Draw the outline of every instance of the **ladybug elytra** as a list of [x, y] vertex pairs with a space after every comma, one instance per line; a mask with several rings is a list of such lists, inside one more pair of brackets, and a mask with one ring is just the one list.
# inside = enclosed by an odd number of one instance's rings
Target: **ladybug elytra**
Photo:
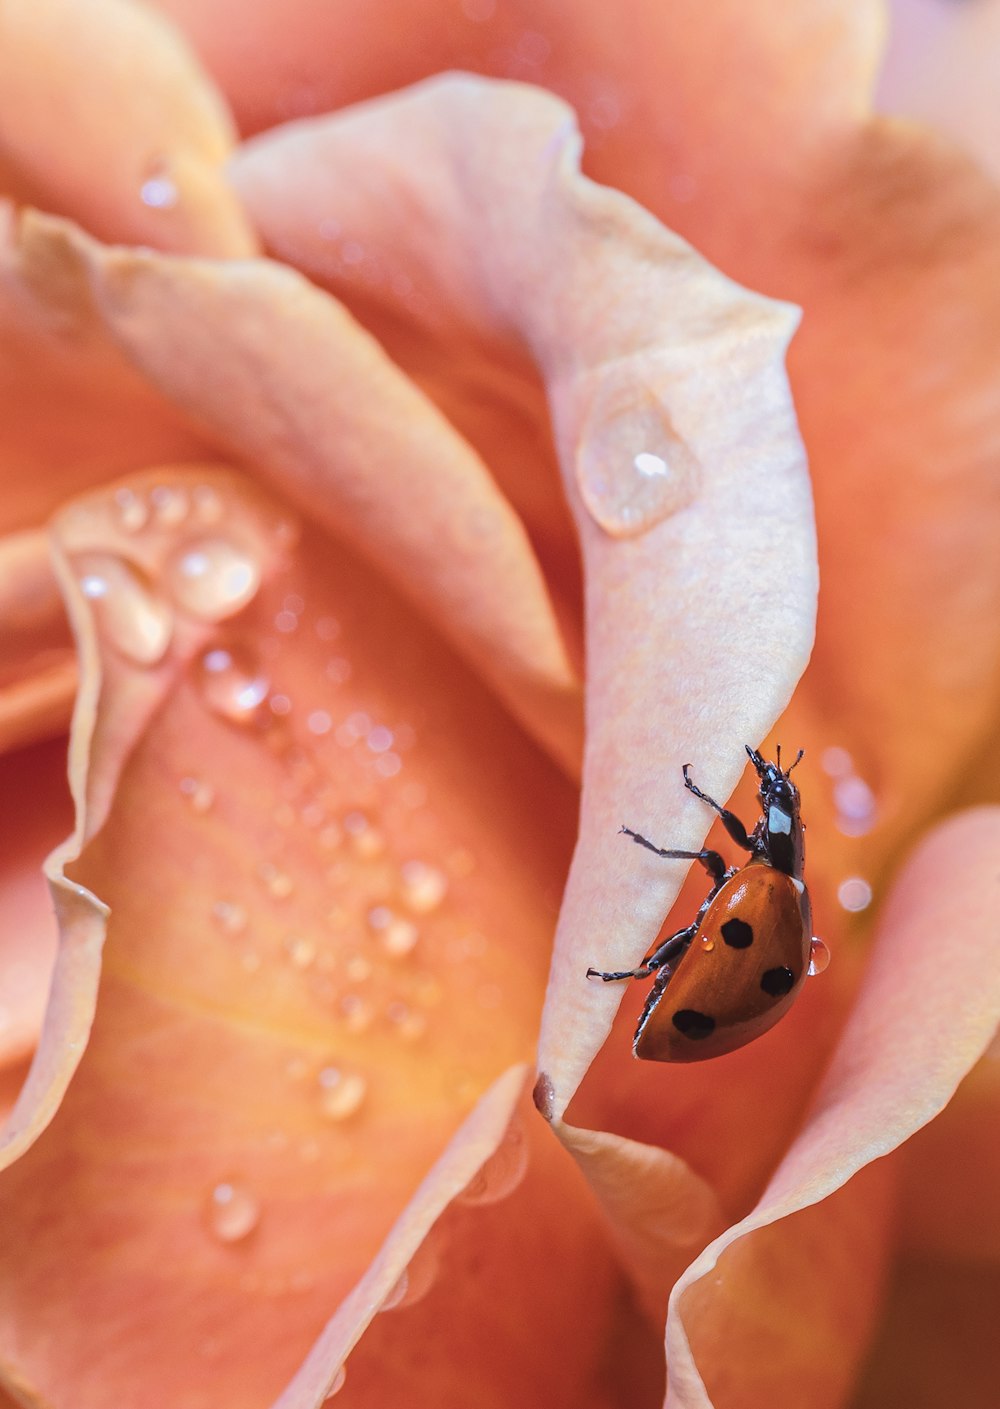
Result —
[[637, 1026], [632, 1049], [637, 1057], [657, 1061], [688, 1062], [722, 1055], [745, 1045], [772, 1027], [791, 1006], [810, 967], [812, 948], [826, 952], [811, 936], [811, 906], [804, 880], [804, 843], [799, 792], [789, 776], [803, 755], [801, 750], [790, 768], [782, 771], [779, 747], [775, 764], [747, 745], [746, 751], [757, 773], [762, 816], [750, 834], [737, 816], [701, 791], [690, 778], [690, 764], [682, 769], [685, 787], [718, 813], [730, 838], [751, 854], [743, 866], [728, 868], [716, 850], [688, 851], [661, 849], [626, 826], [620, 829], [638, 844], [665, 858], [699, 860], [714, 884], [691, 924], [674, 933], [660, 932], [641, 964], [633, 970], [610, 972], [588, 969], [587, 973], [607, 982], [631, 978], [654, 978]]

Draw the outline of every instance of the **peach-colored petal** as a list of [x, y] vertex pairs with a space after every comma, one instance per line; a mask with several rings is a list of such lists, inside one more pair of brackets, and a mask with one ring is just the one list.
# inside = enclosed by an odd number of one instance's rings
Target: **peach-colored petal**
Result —
[[0, 499], [0, 531], [37, 530], [63, 501], [86, 486], [148, 464], [204, 457], [204, 443], [176, 410], [154, 393], [115, 347], [94, 308], [89, 291], [67, 260], [28, 258], [20, 242], [20, 228], [9, 209], [0, 204], [0, 440], [4, 492]]
[[340, 307], [291, 271], [269, 262], [227, 264], [170, 260], [144, 252], [103, 249], [59, 223], [33, 218], [25, 242], [37, 261], [63, 260], [91, 279], [97, 304], [129, 355], [179, 404], [344, 539], [357, 543], [470, 658], [569, 769], [577, 765], [580, 725], [578, 690], [530, 544], [522, 525], [475, 454]]
[[549, 936], [570, 841], [574, 799], [567, 781], [522, 735], [465, 666], [345, 548], [333, 554], [326, 539], [262, 495], [247, 479], [209, 468], [151, 471], [70, 505], [57, 521], [58, 561], [85, 659], [73, 744], [79, 832], [62, 855], [78, 894], [97, 893], [112, 912], [91, 1033], [102, 916], [94, 913], [84, 954], [65, 933], [56, 982], [79, 1020], [55, 1077], [81, 1062], [65, 1095], [51, 1074], [51, 1027], [12, 1122], [21, 1157], [0, 1177], [0, 1357], [58, 1409], [212, 1403], [254, 1409], [280, 1390], [468, 1110], [503, 1069], [529, 1058], [542, 999]]
[[3, 625], [4, 657], [0, 671], [0, 752], [64, 731], [68, 724], [76, 686], [76, 661], [61, 598], [51, 564], [47, 534], [40, 530], [0, 537], [0, 621]]
[[7, 0], [0, 15], [0, 152], [27, 177], [36, 198], [52, 209], [73, 216], [99, 236], [178, 250], [241, 257], [253, 252], [253, 239], [239, 206], [219, 174], [232, 142], [231, 120], [224, 103], [179, 34], [160, 17], [130, 0], [91, 0], [84, 8], [68, 0]]
[[905, 1405], [907, 1409], [938, 1409], [941, 1405], [960, 1404], [965, 1409], [994, 1409], [1000, 1375], [996, 1334], [996, 1310], [1000, 1302], [1000, 1269], [977, 1262], [926, 1258], [908, 1258], [901, 1263], [890, 1286], [887, 1309], [856, 1396], [850, 1400], [850, 1409], [884, 1409], [890, 1405]]
[[725, 797], [742, 771], [742, 744], [759, 740], [784, 706], [809, 654], [817, 578], [809, 490], [782, 363], [795, 315], [732, 285], [633, 203], [580, 177], [579, 138], [566, 105], [540, 91], [457, 75], [328, 119], [291, 126], [251, 143], [234, 162], [234, 178], [269, 246], [339, 288], [351, 275], [324, 262], [316, 232], [324, 215], [336, 215], [340, 235], [421, 293], [420, 309], [433, 309], [508, 357], [512, 333], [529, 348], [546, 381], [567, 493], [577, 518], [587, 579], [590, 730], [580, 840], [560, 928], [540, 1046], [540, 1066], [553, 1085], [552, 1114], [559, 1116], [608, 1030], [620, 994], [583, 979], [589, 962], [615, 967], [642, 954], [679, 884], [681, 869], [646, 864], [614, 835], [624, 818], [676, 846], [696, 845], [705, 832], [705, 810], [666, 782], [693, 760], [708, 790]]
[[418, 1401], [449, 1409], [468, 1402], [469, 1386], [474, 1384], [476, 1403], [501, 1409], [515, 1402], [572, 1408], [652, 1401], [662, 1383], [662, 1369], [649, 1354], [634, 1354], [639, 1339], [649, 1351], [658, 1338], [624, 1298], [621, 1277], [606, 1246], [600, 1218], [580, 1176], [544, 1126], [521, 1108], [505, 1133], [506, 1120], [523, 1079], [511, 1071], [488, 1092], [424, 1182], [358, 1286], [349, 1294], [275, 1409], [315, 1409], [348, 1352], [345, 1402], [363, 1405]]
[[70, 824], [69, 798], [65, 778], [65, 744], [62, 740], [0, 758], [0, 1067], [21, 1060], [33, 1051], [40, 1029], [54, 960], [56, 933], [50, 898], [42, 871], [43, 861], [55, 842], [65, 836]]
[[[804, 1227], [794, 1216], [834, 1194], [864, 1166], [891, 1152], [941, 1111], [994, 1034], [1000, 1015], [1000, 970], [994, 961], [993, 920], [1000, 898], [995, 859], [1000, 841], [1000, 808], [963, 812], [930, 834], [904, 869], [881, 918], [878, 941], [855, 1007], [808, 1120], [754, 1211], [707, 1248], [674, 1286], [667, 1328], [667, 1354], [671, 1380], [669, 1403], [680, 1409], [709, 1409], [715, 1377], [739, 1383], [741, 1362], [756, 1365], [751, 1396], [715, 1399], [715, 1406], [773, 1404], [778, 1385], [809, 1383], [814, 1345], [813, 1290], [828, 1277], [821, 1257], [801, 1263], [797, 1241]], [[767, 1267], [767, 1281], [780, 1302], [783, 1334], [762, 1366], [749, 1330], [754, 1320], [753, 1298], [744, 1289], [758, 1285]], [[871, 1241], [871, 1227], [843, 1236], [844, 1249], [862, 1248]], [[731, 1297], [714, 1279], [745, 1291]], [[861, 1328], [855, 1327], [851, 1338], [857, 1354]], [[845, 1280], [831, 1264], [830, 1283]], [[821, 1237], [828, 1257], [836, 1250]]]

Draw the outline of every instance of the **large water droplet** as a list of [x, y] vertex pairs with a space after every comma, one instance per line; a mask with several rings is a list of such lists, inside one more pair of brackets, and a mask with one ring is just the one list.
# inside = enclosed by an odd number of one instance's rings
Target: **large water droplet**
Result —
[[153, 665], [162, 659], [170, 643], [174, 618], [170, 607], [156, 593], [148, 580], [137, 567], [114, 555], [87, 552], [74, 558], [73, 564], [83, 595], [89, 600], [100, 633], [121, 655], [138, 664]]
[[831, 956], [829, 949], [821, 939], [813, 936], [810, 947], [810, 960], [807, 971], [809, 976], [814, 976], [824, 972], [829, 965]]
[[334, 1398], [343, 1388], [346, 1381], [346, 1367], [342, 1365], [335, 1373], [331, 1381], [324, 1400], [325, 1403]]
[[319, 1072], [320, 1098], [320, 1110], [327, 1119], [336, 1122], [344, 1121], [359, 1111], [367, 1096], [367, 1081], [357, 1072], [346, 1072], [329, 1065]]
[[258, 1202], [243, 1185], [224, 1181], [213, 1188], [209, 1199], [208, 1220], [211, 1231], [220, 1241], [231, 1243], [245, 1239], [256, 1227], [260, 1218], [260, 1207]]
[[641, 533], [688, 505], [697, 489], [699, 467], [697, 459], [672, 422], [664, 400], [623, 368], [616, 374], [602, 377], [582, 423], [576, 455], [577, 479], [584, 502], [596, 522], [613, 536], [629, 536]]
[[521, 1127], [516, 1121], [510, 1128], [502, 1143], [472, 1179], [458, 1198], [463, 1203], [474, 1205], [487, 1205], [500, 1201], [512, 1193], [522, 1181], [527, 1170], [529, 1157], [528, 1145]]
[[227, 618], [237, 613], [251, 601], [259, 587], [261, 575], [260, 563], [247, 551], [223, 537], [205, 537], [183, 546], [169, 561], [165, 570], [165, 579], [177, 604], [189, 614], [203, 620], [215, 621]]
[[268, 679], [258, 668], [253, 656], [245, 649], [215, 647], [204, 652], [198, 663], [202, 693], [212, 711], [236, 723], [247, 723], [253, 720], [267, 696], [270, 687]]

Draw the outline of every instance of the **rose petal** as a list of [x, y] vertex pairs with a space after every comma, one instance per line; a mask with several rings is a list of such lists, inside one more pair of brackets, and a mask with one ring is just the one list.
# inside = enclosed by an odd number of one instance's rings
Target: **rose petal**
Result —
[[22, 231], [7, 208], [0, 206], [0, 399], [5, 411], [0, 423], [0, 451], [4, 467], [4, 493], [0, 502], [0, 531], [36, 530], [65, 499], [90, 484], [136, 467], [174, 459], [203, 459], [206, 447], [175, 409], [150, 389], [119, 353], [95, 311], [90, 293], [66, 260], [44, 257], [36, 247], [29, 254], [21, 244]]
[[292, 272], [268, 262], [230, 264], [169, 260], [145, 252], [105, 250], [59, 223], [34, 217], [25, 240], [35, 259], [62, 262], [88, 277], [109, 326], [138, 365], [176, 401], [341, 536], [354, 541], [431, 616], [568, 768], [577, 762], [580, 723], [577, 687], [525, 530], [474, 453], [339, 307]]
[[[618, 967], [642, 954], [679, 884], [679, 868], [661, 868], [636, 904], [635, 854], [613, 841], [623, 819], [679, 847], [698, 845], [705, 829], [705, 810], [677, 789], [650, 800], [650, 779], [675, 776], [684, 760], [694, 760], [709, 791], [726, 797], [743, 768], [742, 742], [757, 742], [783, 708], [809, 654], [815, 605], [816, 575], [809, 489], [781, 362], [794, 314], [731, 284], [631, 202], [580, 177], [578, 135], [566, 105], [541, 91], [458, 76], [256, 140], [235, 162], [234, 177], [269, 246], [336, 285], [350, 278], [321, 265], [314, 232], [324, 211], [335, 208], [341, 233], [389, 269], [402, 269], [428, 309], [442, 306], [502, 354], [515, 330], [546, 378], [567, 491], [578, 522], [588, 585], [589, 738], [580, 839], [560, 926], [539, 1051], [540, 1066], [553, 1085], [552, 1114], [560, 1115], [610, 1026], [620, 992], [583, 985], [587, 964]], [[663, 467], [663, 497], [636, 509], [630, 496], [644, 494], [642, 457]]]
[[5, 657], [0, 675], [0, 752], [61, 732], [68, 724], [76, 687], [76, 663], [62, 602], [51, 565], [47, 535], [38, 531], [0, 537], [0, 614], [5, 636]]
[[[857, 1002], [809, 1118], [755, 1210], [708, 1247], [674, 1286], [666, 1334], [672, 1405], [708, 1408], [715, 1378], [724, 1372], [728, 1383], [754, 1364], [753, 1396], [739, 1402], [754, 1405], [775, 1403], [776, 1385], [811, 1383], [814, 1293], [820, 1284], [838, 1282], [838, 1273], [817, 1257], [802, 1265], [797, 1241], [803, 1226], [797, 1217], [787, 1225], [779, 1222], [830, 1197], [866, 1165], [892, 1151], [941, 1111], [995, 1032], [1000, 1014], [1000, 970], [992, 960], [992, 917], [1000, 900], [1000, 882], [994, 863], [1000, 841], [1000, 809], [979, 809], [958, 815], [929, 836], [904, 868], [881, 919], [878, 941]], [[766, 1267], [766, 1281], [777, 1292], [771, 1322], [778, 1316], [784, 1331], [762, 1366], [751, 1334], [754, 1299], [745, 1289], [759, 1286]], [[842, 1239], [842, 1253], [857, 1253], [872, 1240], [864, 1226]], [[725, 1366], [711, 1348], [726, 1344]], [[719, 1296], [712, 1277], [733, 1290]], [[860, 1332], [856, 1327], [852, 1338], [856, 1354]]]
[[126, 0], [94, 0], [84, 10], [70, 0], [9, 0], [0, 18], [0, 149], [23, 172], [44, 204], [77, 218], [98, 236], [175, 249], [241, 257], [253, 252], [253, 240], [238, 205], [218, 174], [232, 142], [231, 121], [224, 103], [178, 33], [159, 16]]
[[[528, 743], [462, 664], [352, 557], [307, 528], [296, 547], [288, 511], [264, 498], [246, 479], [208, 468], [151, 471], [67, 507], [57, 523], [60, 563], [85, 656], [74, 743], [81, 817], [70, 875], [112, 907], [95, 1024], [81, 1065], [50, 1126], [0, 1179], [0, 1360], [13, 1361], [43, 1398], [88, 1409], [114, 1398], [143, 1408], [202, 1395], [237, 1409], [277, 1393], [466, 1112], [499, 1071], [530, 1054], [541, 1002], [549, 932], [569, 843], [574, 801], [569, 785]], [[78, 972], [67, 977], [65, 948], [55, 984], [73, 997], [85, 1037], [97, 974], [97, 921]], [[15, 1117], [19, 1149], [28, 1143], [61, 1094], [52, 1082], [38, 1111], [46, 1038]]]
[[33, 1051], [40, 1031], [55, 955], [55, 929], [51, 901], [41, 867], [54, 842], [65, 834], [71, 823], [69, 800], [65, 779], [65, 743], [61, 741], [12, 754], [0, 760], [0, 792], [4, 801], [0, 821], [0, 1067], [21, 1061]]

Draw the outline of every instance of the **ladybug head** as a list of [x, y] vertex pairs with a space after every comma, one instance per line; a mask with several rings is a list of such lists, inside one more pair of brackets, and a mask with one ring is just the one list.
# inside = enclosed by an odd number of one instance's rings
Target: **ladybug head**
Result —
[[765, 760], [758, 751], [746, 745], [746, 751], [760, 779], [759, 797], [766, 811], [772, 804], [791, 814], [797, 809], [799, 798], [798, 790], [790, 778], [790, 774], [803, 756], [804, 751], [800, 750], [794, 761], [787, 770], [781, 770], [780, 745], [776, 748], [776, 762], [772, 763]]

